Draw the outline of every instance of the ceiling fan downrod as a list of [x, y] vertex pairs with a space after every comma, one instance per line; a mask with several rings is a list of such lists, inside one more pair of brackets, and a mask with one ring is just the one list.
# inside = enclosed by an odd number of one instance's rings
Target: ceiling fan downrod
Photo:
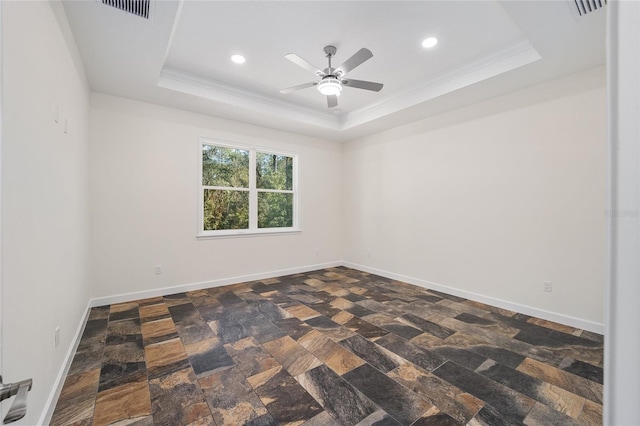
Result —
[[329, 68], [328, 69], [328, 74], [332, 74], [333, 73], [333, 69], [331, 64], [331, 60], [335, 55], [338, 49], [334, 46], [328, 45], [323, 48], [325, 54], [328, 59]]

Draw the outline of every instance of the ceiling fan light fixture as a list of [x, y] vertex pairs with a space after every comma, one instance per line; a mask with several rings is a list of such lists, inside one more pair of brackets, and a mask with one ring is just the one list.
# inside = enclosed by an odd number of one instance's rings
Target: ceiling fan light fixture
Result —
[[317, 88], [320, 93], [327, 96], [333, 96], [331, 95], [339, 96], [342, 90], [342, 84], [337, 78], [333, 77], [326, 77], [317, 84]]

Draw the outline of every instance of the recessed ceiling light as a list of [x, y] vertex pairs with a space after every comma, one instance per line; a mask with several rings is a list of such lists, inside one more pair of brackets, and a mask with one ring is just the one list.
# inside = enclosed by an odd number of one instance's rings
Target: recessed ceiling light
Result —
[[435, 37], [429, 37], [422, 42], [422, 46], [425, 48], [429, 48], [433, 47], [438, 43], [438, 39]]
[[235, 54], [231, 56], [231, 61], [237, 64], [242, 64], [246, 62], [246, 58], [244, 56], [237, 54]]

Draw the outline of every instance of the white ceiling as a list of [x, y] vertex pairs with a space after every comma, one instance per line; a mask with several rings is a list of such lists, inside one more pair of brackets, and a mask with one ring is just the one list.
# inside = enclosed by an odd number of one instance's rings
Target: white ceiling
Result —
[[[605, 63], [605, 9], [578, 17], [573, 0], [495, 1], [194, 1], [152, 0], [150, 19], [146, 20], [95, 1], [64, 1], [64, 7], [82, 58], [92, 90], [339, 141], [349, 140]], [[374, 56], [348, 74], [351, 78], [385, 83], [380, 93], [345, 87], [335, 109], [327, 108], [326, 98], [313, 87], [285, 95], [278, 90], [318, 79], [285, 58], [287, 53], [296, 53], [321, 69], [327, 66], [322, 48], [333, 44], [338, 50], [332, 66], [339, 65], [363, 46], [372, 51]], [[423, 49], [421, 40], [435, 35], [440, 41], [434, 49]], [[244, 54], [248, 62], [238, 66], [228, 59], [234, 53]]]

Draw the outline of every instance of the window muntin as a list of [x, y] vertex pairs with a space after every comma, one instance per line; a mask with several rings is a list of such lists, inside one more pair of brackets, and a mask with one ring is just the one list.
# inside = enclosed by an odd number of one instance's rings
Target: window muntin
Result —
[[297, 231], [296, 205], [297, 201], [296, 178], [297, 156], [258, 148], [240, 147], [214, 141], [201, 140], [201, 200], [199, 236], [208, 236]]

